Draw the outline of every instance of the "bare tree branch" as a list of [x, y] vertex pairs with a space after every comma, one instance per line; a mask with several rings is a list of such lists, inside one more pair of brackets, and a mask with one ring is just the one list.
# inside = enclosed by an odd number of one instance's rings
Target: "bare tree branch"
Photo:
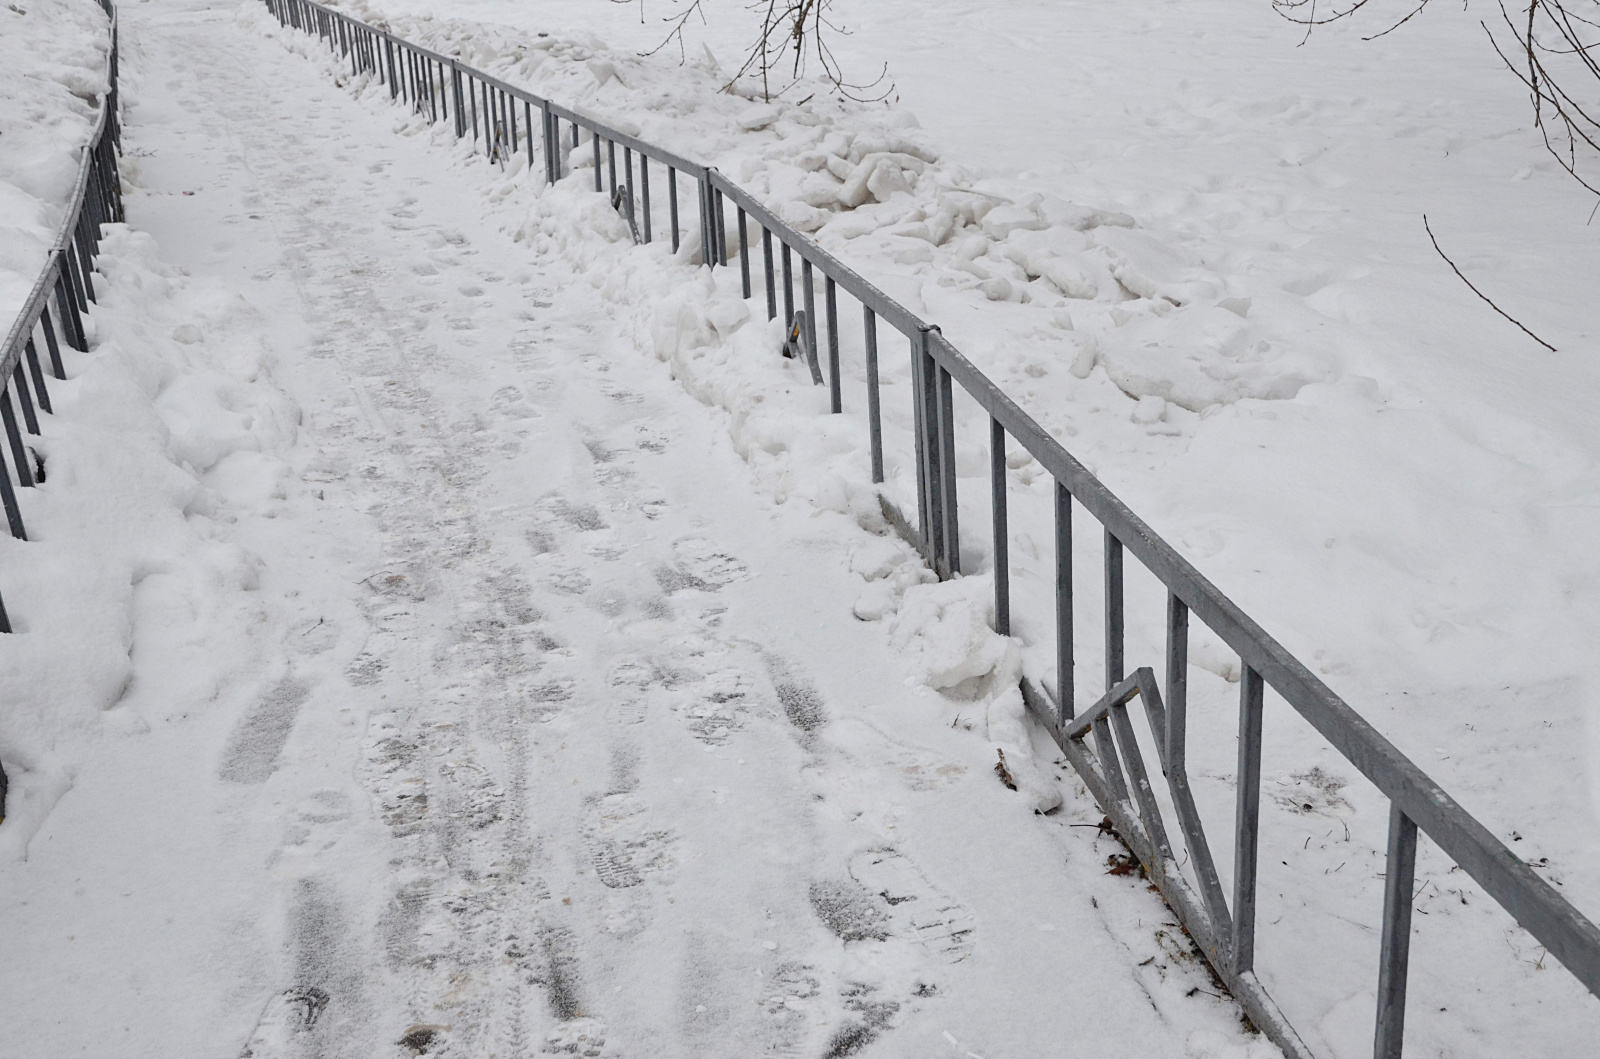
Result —
[[[857, 83], [848, 78], [829, 41], [849, 32], [828, 16], [835, 0], [748, 0], [745, 9], [759, 15], [759, 29], [738, 70], [723, 88], [729, 92], [742, 77], [753, 76], [760, 78], [762, 98], [768, 101], [786, 92], [804, 79], [812, 62], [820, 67], [822, 77], [842, 96], [861, 102], [877, 102], [891, 95], [895, 85], [887, 80], [887, 63], [872, 82]], [[686, 56], [683, 33], [686, 24], [697, 14], [705, 22], [702, 0], [693, 0], [685, 10], [662, 19], [671, 26], [662, 41], [645, 54], [654, 54], [676, 40], [682, 58]], [[645, 0], [637, 0], [643, 22]], [[611, 0], [622, 4], [635, 0]]]
[[1425, 229], [1436, 251], [1468, 288], [1500, 315], [1512, 323], [1535, 341], [1552, 353], [1557, 352], [1556, 348], [1536, 335], [1521, 323], [1509, 315], [1478, 289], [1443, 251], [1432, 231], [1425, 213], [1423, 219]]

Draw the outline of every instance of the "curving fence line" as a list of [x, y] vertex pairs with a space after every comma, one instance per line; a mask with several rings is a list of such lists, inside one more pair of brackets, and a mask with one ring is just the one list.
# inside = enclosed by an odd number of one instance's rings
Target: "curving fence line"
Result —
[[[12, 537], [27, 540], [16, 488], [29, 488], [44, 480], [46, 468], [36, 452], [25, 443], [12, 402], [13, 390], [22, 413], [22, 425], [30, 435], [40, 435], [38, 414], [52, 411], [40, 354], [41, 344], [48, 356], [50, 374], [59, 381], [67, 378], [60, 353], [61, 342], [80, 352], [89, 349], [82, 318], [96, 298], [91, 273], [98, 253], [102, 224], [124, 220], [116, 155], [121, 136], [118, 118], [118, 29], [116, 9], [111, 0], [97, 0], [109, 18], [108, 89], [80, 163], [76, 184], [57, 235], [44, 265], [0, 349], [0, 407], [10, 458], [8, 467], [4, 452], [0, 450], [0, 499]], [[0, 601], [0, 633], [12, 632], [9, 616]], [[0, 770], [0, 819], [4, 813], [5, 774]]]
[[[914, 520], [880, 491], [885, 515], [945, 579], [961, 573], [953, 402], [957, 387], [988, 413], [996, 632], [1011, 633], [1005, 449], [1019, 445], [1054, 477], [1056, 676], [1051, 687], [1026, 679], [1023, 694], [1209, 962], [1258, 1028], [1294, 1059], [1313, 1056], [1255, 974], [1262, 728], [1266, 689], [1273, 690], [1390, 800], [1390, 811], [1373, 1055], [1398, 1059], [1402, 1046], [1418, 832], [1425, 833], [1594, 994], [1600, 995], [1600, 931], [1120, 501], [1063, 447], [929, 324], [905, 309], [719, 172], [310, 0], [263, 0], [280, 22], [319, 36], [350, 65], [351, 76], [385, 84], [394, 100], [474, 141], [492, 161], [523, 151], [552, 184], [570, 175], [579, 151], [590, 151], [595, 191], [608, 194], [638, 242], [653, 242], [664, 218], [674, 250], [695, 231], [680, 220], [680, 182], [693, 183], [694, 215], [705, 265], [729, 266], [728, 201], [733, 202], [742, 292], [749, 300], [758, 271], [768, 317], [786, 321], [784, 354], [805, 357], [814, 380], [829, 386], [832, 413], [842, 411], [838, 303], [841, 290], [862, 307], [872, 479], [884, 483], [883, 433], [878, 380], [878, 322], [899, 333], [911, 355], [916, 493]], [[1188, 639], [1190, 619], [1199, 621], [1240, 656], [1241, 669], [1231, 887], [1225, 889], [1188, 783], [1186, 761]], [[1072, 538], [1079, 508], [1098, 524], [1103, 538], [1104, 694], [1075, 686]], [[1150, 665], [1129, 670], [1124, 653], [1124, 569], [1130, 557], [1166, 586], [1164, 681]], [[666, 217], [651, 201], [651, 163], [666, 171]], [[1155, 761], [1147, 762], [1134, 721], [1142, 712]], [[818, 343], [817, 274], [821, 276], [825, 346]], [[751, 263], [754, 233], [761, 241], [760, 266]]]

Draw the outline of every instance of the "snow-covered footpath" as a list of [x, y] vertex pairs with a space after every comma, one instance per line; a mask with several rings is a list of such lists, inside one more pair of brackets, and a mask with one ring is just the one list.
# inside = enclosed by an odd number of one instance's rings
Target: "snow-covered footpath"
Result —
[[[315, 40], [278, 28], [258, 5], [170, 0], [124, 10], [128, 229], [107, 237], [94, 353], [75, 361], [42, 445], [51, 477], [23, 500], [37, 543], [0, 547], [0, 577], [22, 634], [5, 642], [0, 750], [15, 786], [0, 875], [8, 1054], [905, 1055], [1263, 1055], [1137, 875], [1110, 874], [1092, 802], [1017, 722], [1016, 672], [1049, 678], [1050, 658], [989, 633], [982, 535], [962, 544], [973, 577], [939, 586], [882, 525], [866, 475], [859, 340], [846, 345], [848, 415], [835, 418], [724, 273], [694, 269], [697, 246], [632, 248], [616, 214], [576, 176], [550, 192], [520, 162], [493, 168], [336, 69]], [[1240, 600], [1579, 901], [1592, 909], [1586, 670], [1589, 460], [1572, 416], [1540, 424], [1429, 374], [1340, 268], [1297, 258], [1296, 226], [1323, 207], [1295, 198], [1282, 229], [1255, 217], [1242, 250], [1177, 203], [957, 165], [903, 108], [758, 103], [723, 93], [714, 57], [682, 67], [543, 22], [550, 10], [472, 9], [523, 29], [396, 15], [394, 29], [723, 168], [944, 330]], [[1266, 981], [1318, 1052], [1342, 1058], [1368, 1052], [1385, 806], [1281, 709], [1269, 713], [1261, 956]], [[1581, 1054], [1595, 1033], [1593, 1003], [1473, 888], [1424, 850], [1408, 1042], [1421, 1055]], [[1215, 827], [1229, 818], [1235, 664], [1197, 632], [1192, 686], [1196, 790]], [[1028, 643], [1047, 642], [1048, 481], [1026, 461], [1012, 468], [1018, 626]], [[905, 495], [906, 364], [884, 358], [892, 491]], [[1157, 660], [1159, 596], [1134, 580], [1129, 659]], [[984, 453], [960, 452], [965, 526], [987, 524]], [[1025, 790], [1007, 792], [991, 771], [1001, 747]], [[1586, 369], [1567, 351], [1552, 370], [1575, 388]], [[1260, 205], [1255, 187], [1220, 197]]]

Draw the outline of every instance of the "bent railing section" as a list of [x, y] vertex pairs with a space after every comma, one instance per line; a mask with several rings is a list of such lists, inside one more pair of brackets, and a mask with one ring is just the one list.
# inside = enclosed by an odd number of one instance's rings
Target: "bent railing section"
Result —
[[[0, 449], [0, 499], [11, 535], [19, 541], [27, 538], [16, 491], [43, 482], [47, 469], [22, 434], [40, 435], [39, 415], [52, 413], [43, 358], [48, 361], [48, 375], [58, 380], [67, 378], [61, 355], [62, 343], [77, 351], [88, 351], [83, 318], [96, 296], [91, 274], [100, 248], [101, 224], [123, 220], [116, 152], [121, 140], [118, 118], [118, 30], [116, 10], [110, 0], [97, 0], [109, 17], [108, 88], [80, 162], [78, 176], [61, 225], [44, 266], [0, 348], [0, 414], [7, 441]], [[0, 601], [0, 633], [12, 632], [9, 616]]]
[[[957, 387], [988, 414], [996, 632], [1011, 634], [1006, 446], [1021, 446], [1053, 479], [1055, 678], [1050, 687], [1025, 679], [1024, 696], [1214, 969], [1256, 1025], [1292, 1058], [1313, 1055], [1264, 988], [1255, 971], [1257, 872], [1264, 695], [1270, 687], [1390, 800], [1374, 1056], [1391, 1059], [1401, 1056], [1417, 835], [1423, 831], [1595, 995], [1600, 995], [1600, 931], [1169, 545], [932, 326], [914, 315], [719, 172], [309, 0], [263, 0], [280, 22], [317, 34], [360, 75], [387, 85], [392, 97], [433, 121], [450, 122], [457, 139], [470, 135], [491, 161], [524, 151], [530, 167], [541, 160], [548, 183], [570, 175], [575, 152], [591, 151], [594, 189], [609, 196], [640, 243], [658, 238], [651, 201], [650, 162], [666, 169], [670, 240], [675, 251], [689, 228], [680, 224], [679, 177], [691, 180], [704, 263], [714, 268], [731, 264], [726, 203], [733, 202], [742, 295], [762, 295], [769, 320], [783, 313], [786, 354], [806, 358], [814, 380], [828, 386], [832, 413], [843, 411], [838, 302], [842, 291], [861, 306], [872, 482], [885, 483], [883, 433], [878, 376], [878, 323], [899, 333], [911, 356], [916, 510], [907, 514], [880, 491], [885, 515], [944, 579], [961, 574], [953, 398]], [[1225, 889], [1188, 784], [1186, 757], [1190, 618], [1200, 621], [1241, 658], [1231, 886]], [[1102, 538], [1104, 692], [1079, 714], [1075, 704], [1096, 694], [1075, 684], [1073, 517], [1080, 508], [1098, 525]], [[1127, 670], [1123, 581], [1130, 557], [1166, 586], [1164, 688], [1149, 664]], [[1156, 760], [1145, 761], [1130, 705], [1138, 699]], [[1176, 827], [1166, 821], [1156, 783], [1163, 782]], [[823, 344], [818, 341], [817, 274], [821, 274]], [[761, 242], [759, 264], [752, 264], [754, 234]]]

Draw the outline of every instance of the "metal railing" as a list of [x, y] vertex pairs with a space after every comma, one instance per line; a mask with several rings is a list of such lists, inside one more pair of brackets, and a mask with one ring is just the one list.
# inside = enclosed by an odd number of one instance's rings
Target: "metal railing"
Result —
[[[843, 411], [838, 300], [841, 290], [861, 305], [872, 482], [885, 483], [877, 340], [880, 320], [899, 333], [911, 352], [916, 502], [914, 521], [880, 489], [885, 516], [944, 579], [961, 574], [953, 397], [957, 387], [988, 414], [995, 630], [1011, 634], [1007, 445], [1019, 445], [1053, 477], [1056, 678], [1049, 689], [1026, 677], [1022, 690], [1029, 709], [1052, 736], [1208, 961], [1256, 1026], [1293, 1059], [1312, 1055], [1256, 975], [1255, 958], [1262, 735], [1265, 690], [1271, 687], [1390, 801], [1374, 1048], [1377, 1059], [1401, 1056], [1418, 832], [1426, 834], [1595, 995], [1600, 995], [1600, 931], [1158, 535], [949, 342], [936, 327], [915, 316], [720, 173], [310, 0], [263, 0], [281, 22], [319, 35], [361, 75], [386, 83], [392, 96], [433, 121], [451, 121], [457, 139], [471, 134], [491, 161], [524, 150], [530, 167], [542, 157], [546, 182], [563, 180], [587, 133], [596, 192], [608, 193], [638, 242], [654, 241], [649, 162], [666, 167], [672, 247], [680, 247], [678, 175], [693, 180], [704, 265], [729, 265], [726, 201], [734, 203], [742, 294], [752, 298], [751, 224], [759, 231], [767, 319], [784, 315], [784, 354], [803, 357], [820, 385], [824, 352], [831, 412]], [[1187, 777], [1188, 643], [1192, 616], [1238, 654], [1241, 664], [1231, 894], [1225, 893]], [[1104, 694], [1076, 713], [1073, 553], [1074, 512], [1081, 507], [1103, 532]], [[1164, 689], [1149, 665], [1128, 672], [1124, 652], [1124, 580], [1130, 556], [1166, 587]], [[1129, 705], [1139, 699], [1184, 854], [1177, 856]], [[821, 273], [826, 348], [818, 344], [815, 276]], [[640, 204], [635, 203], [634, 155], [638, 155]]]
[[[102, 224], [124, 219], [115, 150], [121, 145], [118, 115], [118, 29], [116, 9], [111, 0], [96, 0], [109, 17], [108, 88], [80, 162], [76, 184], [43, 267], [0, 349], [0, 418], [3, 422], [10, 459], [0, 449], [0, 499], [11, 535], [18, 540], [27, 540], [16, 488], [29, 488], [45, 479], [46, 468], [36, 452], [25, 443], [11, 398], [13, 390], [22, 414], [22, 425], [30, 435], [40, 435], [38, 415], [52, 413], [40, 351], [47, 353], [50, 375], [59, 380], [67, 378], [61, 355], [61, 343], [84, 353], [88, 348], [83, 318], [96, 298], [92, 274], [99, 247]], [[0, 601], [0, 634], [13, 631], [4, 604]], [[0, 796], [4, 792], [4, 774], [0, 771]], [[0, 818], [5, 810], [0, 797]]]

